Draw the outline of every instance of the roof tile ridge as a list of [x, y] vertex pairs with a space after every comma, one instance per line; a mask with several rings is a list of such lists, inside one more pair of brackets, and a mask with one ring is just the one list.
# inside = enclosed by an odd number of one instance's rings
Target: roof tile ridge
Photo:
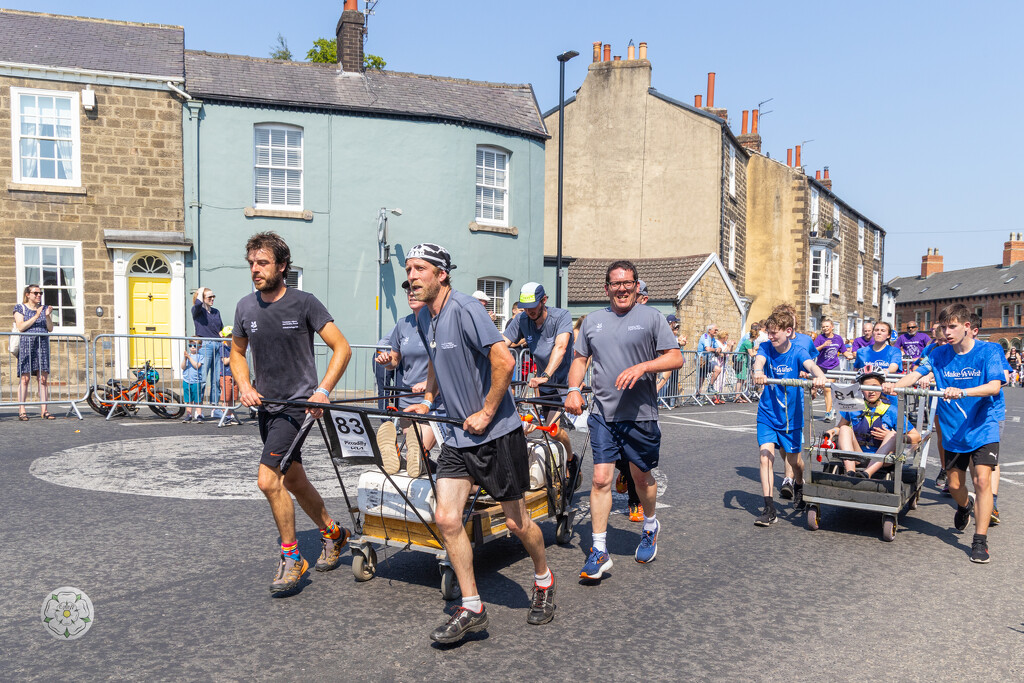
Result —
[[241, 61], [275, 64], [291, 64], [311, 67], [316, 68], [331, 68], [335, 69], [339, 66], [335, 63], [309, 62], [303, 61], [281, 60], [270, 58], [208, 51], [204, 50], [199, 50], [185, 49], [186, 56], [203, 56], [207, 57], [229, 59]]
[[0, 8], [0, 14], [40, 17], [62, 19], [113, 25], [148, 28], [155, 28], [184, 31], [184, 27], [176, 25], [153, 23], [148, 23], [100, 18], [27, 11], [15, 9]]
[[373, 73], [382, 75], [406, 77], [465, 85], [476, 85], [501, 89], [529, 89], [533, 86], [528, 83], [504, 83], [436, 75], [386, 70], [378, 72], [366, 71], [367, 75]]

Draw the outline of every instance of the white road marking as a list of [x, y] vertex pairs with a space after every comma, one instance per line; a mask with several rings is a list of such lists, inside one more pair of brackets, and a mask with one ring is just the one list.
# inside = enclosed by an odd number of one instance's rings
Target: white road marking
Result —
[[1000, 463], [1001, 468], [1016, 466], [1024, 465], [1024, 461], [1017, 461], [1019, 462], [1005, 463]]
[[[756, 415], [756, 410], [720, 410], [716, 411], [706, 411], [686, 412], [685, 415], [704, 415], [713, 414], [736, 413], [741, 414]], [[665, 415], [665, 413], [661, 413], [661, 415], [665, 416], [680, 417], [673, 415]]]
[[725, 425], [699, 420], [687, 418], [681, 416], [665, 415], [661, 415], [660, 418], [665, 419], [671, 419], [726, 431], [745, 433], [756, 433], [756, 426], [734, 425], [736, 426]]
[[1000, 476], [1000, 483], [1007, 483], [1019, 486], [1024, 486], [1024, 483], [1018, 482], [1008, 478], [1004, 476]]
[[[662, 502], [661, 501], [667, 488], [667, 478], [660, 470], [656, 468], [652, 472], [657, 485], [657, 509], [661, 509], [670, 508], [671, 506]], [[616, 493], [613, 485], [611, 494], [613, 500], [610, 514], [614, 515], [619, 514], [628, 515], [628, 495]], [[579, 511], [577, 517], [579, 519], [585, 516], [589, 513], [590, 506], [589, 497], [585, 498], [579, 497], [576, 501], [576, 506]], [[582, 487], [579, 493], [583, 493], [586, 491]]]

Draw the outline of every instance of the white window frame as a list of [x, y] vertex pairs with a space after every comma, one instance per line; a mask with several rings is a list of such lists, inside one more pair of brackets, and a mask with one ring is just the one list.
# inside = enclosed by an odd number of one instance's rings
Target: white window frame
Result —
[[847, 315], [847, 325], [845, 339], [852, 340], [859, 336], [860, 325], [856, 313], [851, 313]]
[[[808, 297], [809, 303], [825, 303], [827, 299], [828, 285], [828, 270], [830, 259], [828, 255], [829, 250], [824, 247], [810, 247], [809, 270]], [[817, 283], [816, 280], [816, 262], [817, 264]]]
[[[510, 202], [511, 155], [509, 151], [498, 147], [486, 145], [478, 145], [476, 149], [475, 161], [476, 180], [475, 185], [475, 207], [474, 211], [475, 221], [479, 224], [505, 227], [509, 226], [511, 200]], [[497, 184], [489, 185], [483, 182], [486, 165], [486, 160], [482, 167], [476, 160], [481, 153], [490, 153], [504, 157], [504, 164], [505, 182], [503, 187]], [[489, 189], [502, 194], [502, 219], [488, 218], [483, 217], [482, 189]], [[496, 200], [495, 206], [499, 205]]]
[[295, 283], [294, 288], [301, 291], [303, 288], [303, 269], [299, 267], [293, 265], [289, 267], [289, 275], [294, 274], [294, 279]]
[[[55, 322], [53, 332], [59, 334], [84, 334], [84, 275], [82, 255], [82, 243], [78, 241], [15, 238], [16, 262], [16, 289], [19, 304], [21, 302], [22, 294], [27, 283], [25, 276], [26, 265], [24, 251], [26, 247], [73, 248], [73, 252], [75, 285], [73, 289], [75, 293], [75, 307], [76, 325], [60, 325]], [[44, 285], [40, 285], [43, 290], [49, 289]], [[43, 302], [47, 299], [44, 293]]]
[[841, 212], [837, 202], [833, 202], [833, 235], [836, 240], [842, 240], [841, 225]]
[[879, 306], [879, 273], [876, 271], [874, 271], [872, 277], [873, 282], [872, 297], [872, 301], [874, 306]]
[[820, 195], [818, 189], [811, 187], [810, 210], [810, 230], [812, 234], [817, 234], [819, 230], [820, 212]]
[[[10, 91], [12, 182], [17, 183], [66, 187], [81, 187], [81, 149], [79, 99], [79, 93], [75, 91], [45, 90], [15, 87], [11, 86]], [[21, 97], [24, 95], [65, 98], [70, 100], [70, 119], [72, 150], [71, 154], [72, 170], [72, 177], [68, 179], [23, 177], [21, 165]]]
[[729, 186], [729, 192], [731, 197], [735, 197], [736, 191], [736, 152], [735, 147], [730, 144], [729, 146], [729, 170], [728, 174]]
[[837, 252], [833, 252], [831, 258], [831, 293], [834, 295], [838, 295], [841, 293], [840, 288], [840, 254]]
[[1010, 327], [1010, 320], [1011, 310], [1010, 305], [1004, 303], [1001, 307], [1001, 316], [1000, 320], [1001, 324], [1000, 327]]
[[[304, 206], [304, 147], [305, 141], [304, 128], [296, 125], [270, 122], [254, 124], [252, 143], [253, 164], [252, 197], [254, 208], [270, 210], [302, 211]], [[261, 130], [268, 130], [272, 136], [274, 131], [293, 132], [298, 132], [300, 137], [298, 150], [299, 156], [299, 167], [289, 165], [287, 158], [288, 152], [294, 149], [287, 146], [287, 140], [284, 148], [285, 160], [284, 164], [274, 164], [272, 158], [266, 163], [259, 163], [259, 148], [263, 146], [257, 144], [257, 136]], [[287, 172], [298, 172], [299, 176], [298, 193], [298, 203], [290, 203], [287, 196], [288, 186], [285, 184], [285, 202], [274, 202], [270, 189], [274, 188], [272, 177], [275, 170]], [[257, 200], [258, 174], [261, 169], [269, 169], [271, 180], [268, 186], [268, 201], [262, 202]], [[274, 148], [272, 144], [268, 147], [272, 156]]]
[[729, 271], [735, 272], [736, 242], [736, 225], [735, 221], [731, 220], [729, 222], [729, 238], [728, 255], [728, 267]]
[[881, 232], [877, 230], [873, 230], [874, 244], [874, 251], [873, 255], [875, 260], [880, 260], [881, 252]]
[[857, 302], [864, 302], [864, 268], [863, 264], [858, 264], [857, 269]]
[[[495, 324], [499, 330], [504, 330], [509, 318], [509, 305], [508, 301], [511, 284], [510, 279], [494, 276], [477, 278], [477, 289], [484, 292], [491, 299], [486, 306], [487, 310], [495, 314]], [[497, 294], [500, 287], [502, 294]]]
[[858, 246], [861, 253], [865, 253], [865, 227], [864, 223], [862, 219], [858, 219]]

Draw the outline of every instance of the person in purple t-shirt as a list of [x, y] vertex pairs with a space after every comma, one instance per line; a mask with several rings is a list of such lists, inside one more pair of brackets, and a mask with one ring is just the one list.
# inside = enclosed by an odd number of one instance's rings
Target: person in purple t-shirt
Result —
[[852, 340], [848, 349], [844, 354], [848, 360], [855, 360], [858, 351], [862, 348], [872, 345], [873, 341], [872, 337], [873, 331], [873, 321], [865, 320], [862, 325], [862, 335]]
[[900, 350], [904, 359], [911, 359], [911, 362], [917, 360], [921, 355], [924, 348], [933, 341], [928, 334], [919, 331], [918, 323], [914, 320], [907, 323], [907, 330], [897, 338], [895, 345]]
[[[839, 353], [844, 347], [844, 341], [841, 335], [835, 334], [832, 319], [824, 318], [821, 325], [821, 333], [814, 339], [813, 343], [817, 351], [816, 365], [825, 372], [839, 368]], [[827, 386], [824, 390], [825, 394], [826, 409], [825, 422], [831, 422], [835, 420], [835, 413], [832, 406], [833, 401], [831, 389]]]

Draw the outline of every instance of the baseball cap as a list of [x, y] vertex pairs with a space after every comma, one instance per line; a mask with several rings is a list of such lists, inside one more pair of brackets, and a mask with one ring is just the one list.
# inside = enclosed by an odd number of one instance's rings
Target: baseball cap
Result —
[[649, 296], [647, 284], [644, 280], [638, 280], [637, 286], [638, 288], [638, 295]]
[[481, 290], [477, 290], [473, 292], [472, 297], [476, 299], [486, 301], [484, 302], [488, 302], [492, 299]]
[[220, 337], [228, 337], [232, 336], [233, 327], [229, 325], [230, 326], [224, 326], [220, 332]]
[[679, 320], [677, 316], [673, 314], [669, 314], [666, 318], [667, 322], [670, 324], [679, 322]]
[[536, 282], [528, 282], [522, 286], [519, 298], [519, 304], [521, 308], [530, 309], [534, 308], [540, 304], [542, 300], [546, 295], [543, 285]]

